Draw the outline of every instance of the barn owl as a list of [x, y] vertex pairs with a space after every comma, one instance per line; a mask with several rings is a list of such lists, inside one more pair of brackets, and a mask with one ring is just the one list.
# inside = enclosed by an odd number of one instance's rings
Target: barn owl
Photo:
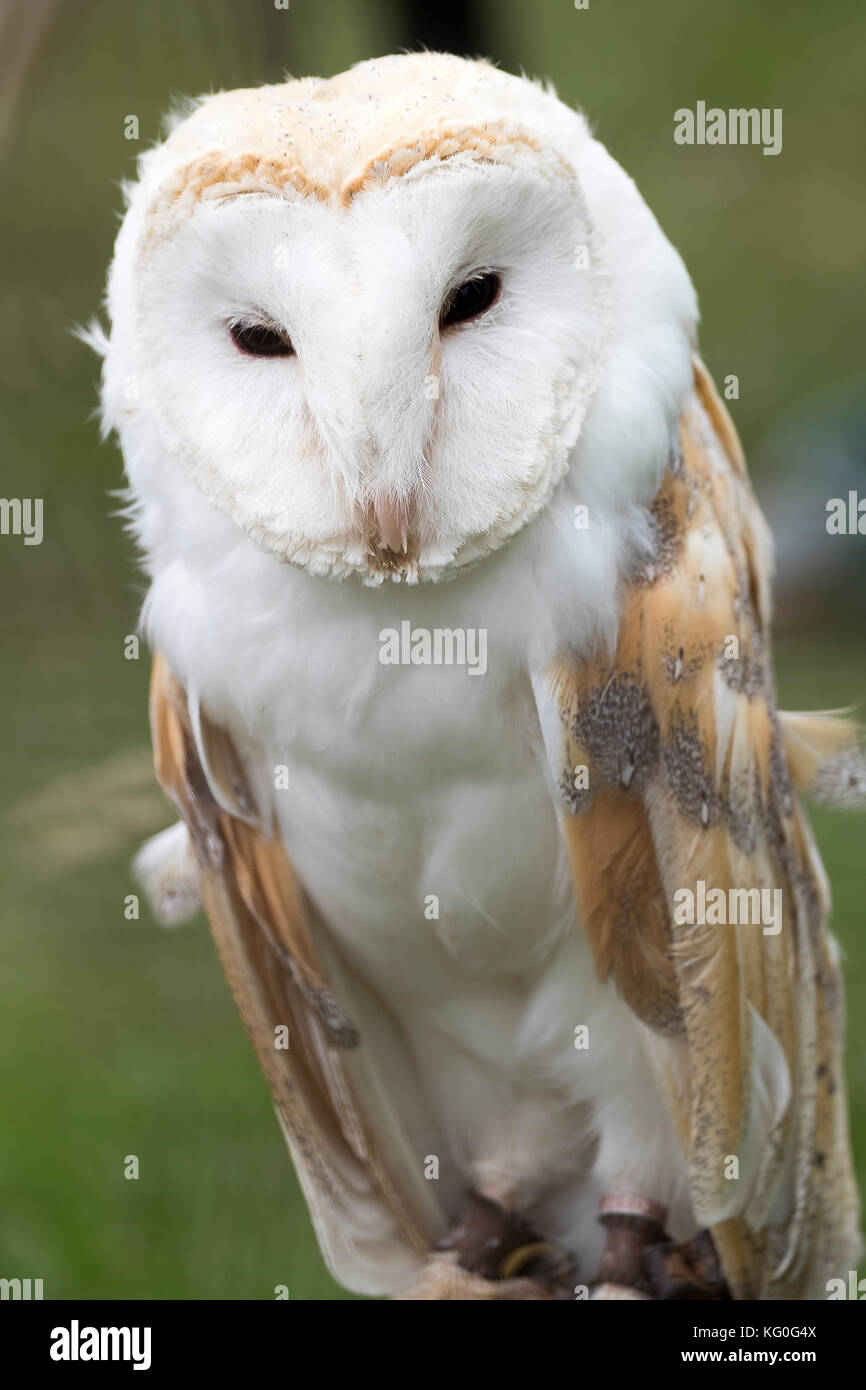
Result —
[[203, 901], [227, 977], [260, 1060], [328, 1268], [346, 1289], [404, 1299], [817, 1298], [858, 1256], [858, 1216], [842, 1069], [842, 991], [823, 872], [798, 793], [857, 802], [865, 784], [856, 730], [831, 715], [786, 715], [775, 708], [768, 636], [771, 547], [732, 423], [696, 351], [696, 296], [683, 264], [632, 183], [576, 114], [546, 88], [479, 62], [426, 52], [366, 62], [339, 76], [216, 94], [192, 104], [141, 162], [110, 268], [102, 386], [104, 426], [119, 435], [130, 485], [130, 518], [150, 576], [142, 626], [154, 650], [151, 719], [158, 778], [181, 819], [143, 848], [138, 869], [163, 917], [179, 918]]

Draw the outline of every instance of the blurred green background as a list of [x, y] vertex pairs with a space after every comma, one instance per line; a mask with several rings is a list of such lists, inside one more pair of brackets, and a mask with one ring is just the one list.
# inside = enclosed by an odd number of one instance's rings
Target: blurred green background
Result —
[[[109, 494], [123, 481], [117, 446], [100, 444], [93, 419], [97, 364], [68, 331], [98, 308], [121, 202], [117, 181], [134, 176], [136, 153], [159, 136], [161, 116], [178, 95], [279, 79], [282, 72], [331, 74], [363, 58], [419, 43], [485, 52], [507, 67], [553, 78], [562, 97], [583, 107], [604, 142], [634, 177], [691, 270], [702, 302], [702, 350], [716, 378], [738, 374], [741, 399], [731, 404], [763, 494], [787, 497], [786, 450], [765, 448], [781, 421], [798, 420], [807, 401], [850, 403], [862, 381], [866, 311], [862, 256], [866, 186], [859, 166], [866, 109], [862, 69], [866, 24], [863, 1], [762, 0], [593, 0], [584, 12], [567, 0], [484, 0], [472, 11], [442, 3], [424, 19], [420, 7], [376, 0], [294, 0], [285, 12], [268, 0], [123, 0], [0, 5], [0, 159], [2, 163], [0, 389], [3, 496], [44, 497], [46, 538], [40, 548], [2, 537], [2, 805], [0, 970], [0, 1275], [43, 1277], [46, 1297], [271, 1298], [282, 1283], [294, 1299], [345, 1297], [324, 1271], [265, 1089], [202, 921], [173, 933], [123, 916], [131, 855], [142, 838], [171, 820], [151, 775], [146, 711], [147, 659], [123, 660], [123, 637], [134, 630], [144, 587]], [[837, 538], [847, 557], [831, 589], [807, 584], [813, 602], [788, 618], [776, 650], [781, 703], [792, 708], [865, 704], [862, 539]], [[837, 813], [813, 817], [835, 892], [834, 927], [847, 954], [850, 1092], [860, 1176], [866, 1180], [866, 964], [864, 823]], [[703, 98], [710, 104], [784, 108], [784, 150], [776, 159], [751, 148], [681, 148], [672, 139], [673, 111]], [[806, 510], [792, 569], [806, 575], [825, 525], [822, 501]], [[140, 1181], [122, 1177], [129, 1153], [140, 1158]], [[123, 138], [130, 113], [140, 120], [140, 143]], [[805, 462], [821, 499], [821, 456]]]

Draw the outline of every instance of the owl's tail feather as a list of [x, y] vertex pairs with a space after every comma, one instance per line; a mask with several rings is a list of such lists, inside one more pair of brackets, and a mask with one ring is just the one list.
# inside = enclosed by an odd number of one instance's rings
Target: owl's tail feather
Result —
[[779, 716], [791, 774], [796, 785], [803, 794], [825, 804], [846, 809], [866, 809], [866, 751], [860, 726], [848, 716], [848, 711], [821, 711], [817, 712], [780, 712]]

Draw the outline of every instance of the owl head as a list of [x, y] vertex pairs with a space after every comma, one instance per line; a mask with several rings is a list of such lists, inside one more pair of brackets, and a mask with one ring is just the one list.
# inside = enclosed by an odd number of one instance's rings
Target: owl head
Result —
[[111, 325], [104, 368], [103, 416], [120, 434], [134, 495], [151, 522], [151, 549], [183, 518], [202, 533], [214, 508], [278, 561], [342, 579], [432, 581], [453, 577], [504, 545], [545, 508], [568, 471], [611, 504], [655, 489], [686, 382], [696, 306], [688, 275], [632, 184], [590, 133], [584, 119], [536, 84], [480, 63], [429, 53], [366, 62], [330, 80], [310, 79], [210, 96], [192, 105], [161, 144], [143, 156], [116, 247], [107, 296]]

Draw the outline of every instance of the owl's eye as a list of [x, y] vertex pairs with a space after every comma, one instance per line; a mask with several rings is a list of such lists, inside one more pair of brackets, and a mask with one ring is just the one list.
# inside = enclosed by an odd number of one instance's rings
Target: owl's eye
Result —
[[440, 327], [444, 328], [477, 318], [491, 308], [498, 298], [501, 288], [501, 279], [495, 272], [485, 272], [463, 282], [449, 297], [443, 306], [440, 316]]
[[294, 351], [291, 341], [283, 334], [267, 325], [259, 323], [241, 322], [229, 323], [229, 332], [236, 346], [245, 354], [258, 357], [291, 356]]

